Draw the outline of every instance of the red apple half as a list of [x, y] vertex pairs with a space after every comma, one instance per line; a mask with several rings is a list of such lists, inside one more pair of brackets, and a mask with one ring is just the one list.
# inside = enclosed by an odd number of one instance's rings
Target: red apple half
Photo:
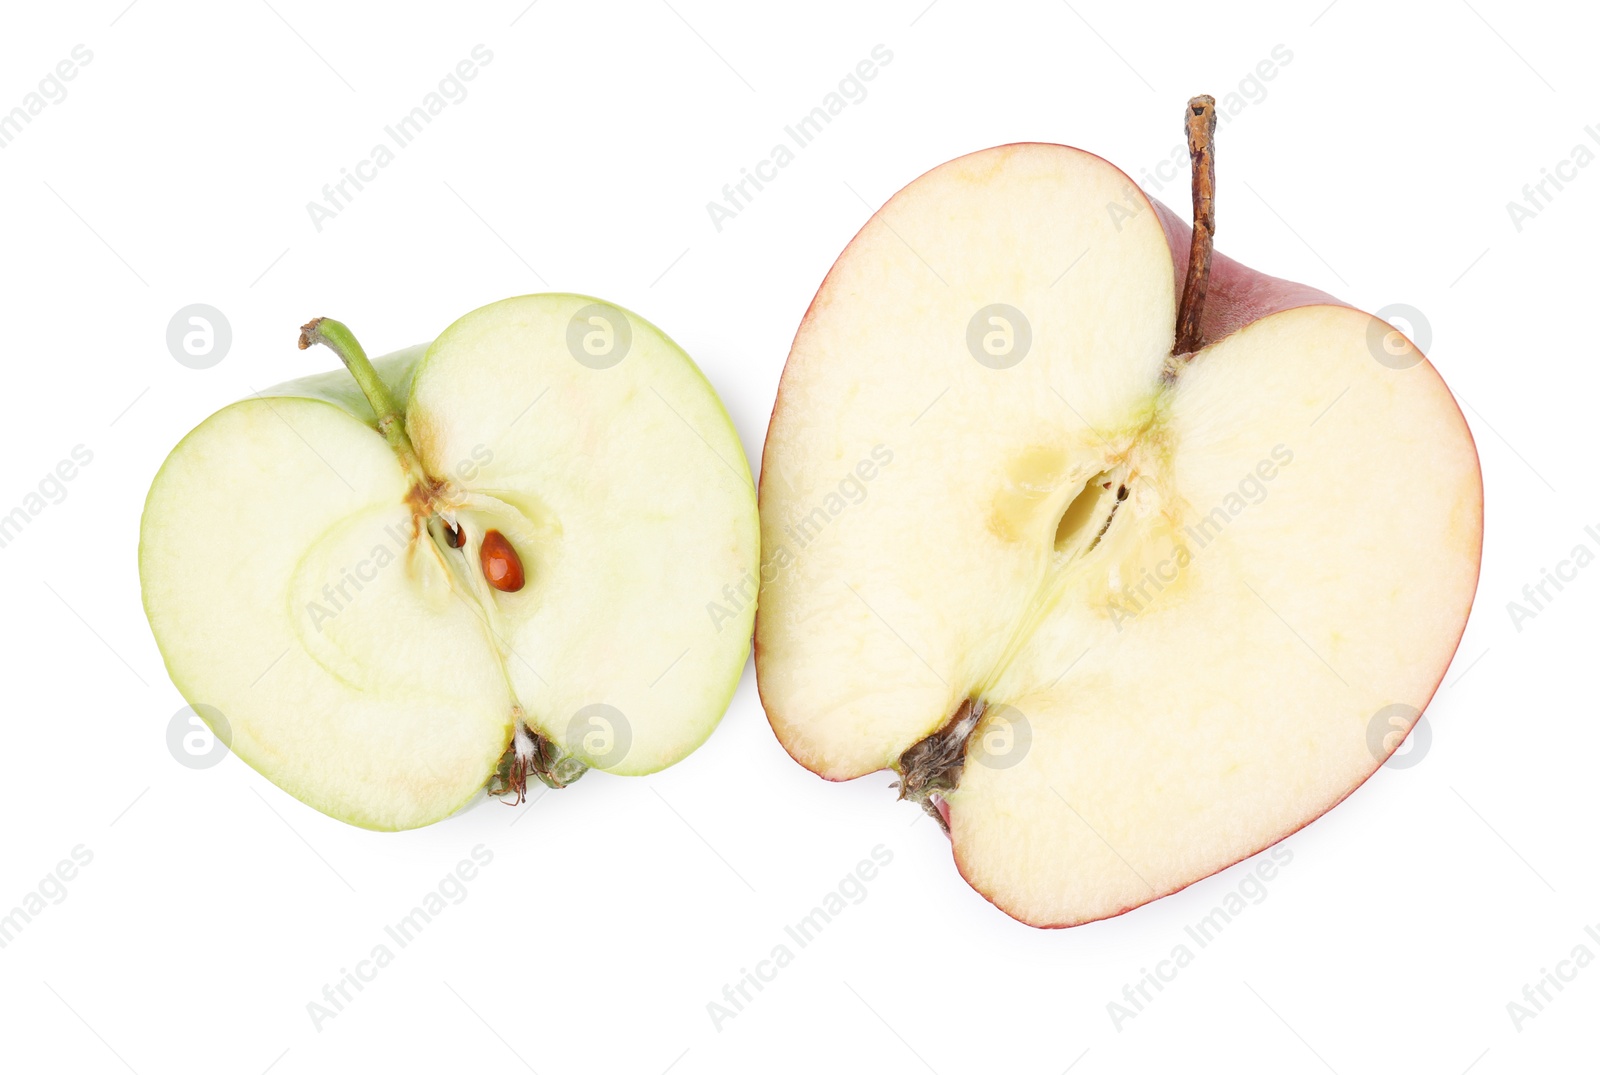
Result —
[[920, 176], [879, 210], [839, 256], [804, 317], [785, 368], [764, 450], [760, 492], [764, 564], [755, 639], [759, 690], [775, 732], [794, 759], [830, 781], [897, 769], [903, 796], [918, 799], [947, 825], [961, 875], [1003, 911], [1033, 926], [1070, 926], [1116, 915], [1187, 886], [1282, 839], [1343, 800], [1387, 759], [1409, 728], [1429, 701], [1456, 649], [1474, 597], [1481, 551], [1483, 489], [1472, 436], [1449, 390], [1428, 360], [1391, 325], [1310, 288], [1262, 275], [1217, 255], [1198, 322], [1198, 346], [1173, 353], [1191, 230], [1103, 158], [1059, 144], [1011, 144], [963, 156]]

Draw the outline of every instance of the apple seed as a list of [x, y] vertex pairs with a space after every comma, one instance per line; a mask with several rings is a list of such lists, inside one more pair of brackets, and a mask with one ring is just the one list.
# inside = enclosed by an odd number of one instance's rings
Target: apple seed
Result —
[[525, 580], [524, 570], [520, 558], [508, 540], [497, 530], [489, 530], [485, 533], [480, 549], [480, 563], [485, 578], [491, 586], [503, 592], [517, 592], [524, 586]]

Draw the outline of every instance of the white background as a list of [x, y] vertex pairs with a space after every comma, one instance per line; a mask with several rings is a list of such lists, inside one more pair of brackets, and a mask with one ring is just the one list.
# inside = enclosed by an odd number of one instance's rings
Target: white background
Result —
[[[1322, 1], [1200, 5], [920, 0], [762, 5], [704, 0], [381, 5], [114, 1], [7, 8], [0, 38], [0, 111], [14, 106], [79, 43], [94, 59], [0, 154], [6, 391], [0, 514], [16, 506], [79, 443], [94, 459], [0, 556], [7, 645], [0, 912], [20, 901], [79, 844], [94, 858], [0, 953], [0, 1063], [13, 1070], [260, 1073], [456, 1070], [565, 1072], [974, 1071], [1506, 1072], [1595, 1070], [1596, 963], [1518, 1030], [1506, 1006], [1600, 925], [1594, 671], [1600, 567], [1588, 568], [1520, 631], [1506, 607], [1600, 525], [1595, 465], [1595, 236], [1600, 167], [1588, 167], [1519, 231], [1505, 209], [1599, 124], [1593, 23], [1576, 4]], [[874, 208], [921, 172], [960, 153], [1013, 140], [1054, 140], [1090, 149], [1138, 176], [1178, 145], [1185, 98], [1231, 91], [1280, 44], [1293, 58], [1219, 134], [1219, 249], [1258, 268], [1320, 287], [1368, 310], [1405, 302], [1424, 312], [1433, 360], [1460, 398], [1482, 454], [1488, 519], [1480, 596], [1455, 662], [1427, 715], [1434, 739], [1419, 764], [1382, 770], [1343, 806], [1285, 842], [1294, 857], [1253, 904], [1135, 1017], [1116, 1026], [1106, 1007], [1244, 879], [1246, 863], [1117, 920], [1050, 933], [1013, 923], [961, 882], [944, 837], [877, 777], [829, 786], [788, 760], [765, 723], [749, 669], [721, 728], [698, 754], [654, 778], [593, 777], [522, 810], [489, 804], [425, 831], [379, 836], [321, 817], [232, 759], [198, 772], [173, 760], [165, 729], [182, 704], [141, 614], [135, 556], [142, 499], [162, 458], [186, 431], [224, 403], [333, 361], [293, 347], [296, 327], [314, 313], [346, 320], [375, 354], [431, 337], [465, 311], [512, 294], [557, 288], [606, 296], [663, 326], [695, 357], [722, 395], [754, 462], [793, 330], [829, 264]], [[894, 56], [856, 103], [719, 234], [704, 208], [880, 43]], [[469, 91], [319, 233], [305, 209], [480, 42], [494, 54]], [[320, 1030], [306, 1009], [478, 844], [495, 856], [467, 892]], [[717, 1027], [706, 1009], [880, 843], [893, 863], [737, 1017]], [[214, 369], [185, 369], [164, 342], [173, 312], [203, 301], [226, 314], [234, 343]], [[1183, 181], [1163, 196], [1188, 216]]]

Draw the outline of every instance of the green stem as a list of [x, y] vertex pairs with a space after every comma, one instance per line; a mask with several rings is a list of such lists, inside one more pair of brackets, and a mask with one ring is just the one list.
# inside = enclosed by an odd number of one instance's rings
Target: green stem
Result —
[[318, 317], [302, 326], [298, 344], [300, 350], [321, 343], [335, 352], [349, 371], [374, 412], [378, 429], [407, 470], [418, 480], [425, 478], [425, 472], [405, 429], [402, 413], [363, 349], [347, 326], [333, 319]]

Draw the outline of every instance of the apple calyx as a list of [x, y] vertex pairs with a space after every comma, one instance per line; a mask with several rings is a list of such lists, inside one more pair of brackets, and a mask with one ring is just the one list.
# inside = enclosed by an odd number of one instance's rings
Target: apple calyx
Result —
[[986, 703], [969, 698], [963, 702], [949, 722], [936, 733], [916, 743], [902, 754], [895, 765], [901, 777], [893, 786], [899, 789], [898, 799], [915, 802], [949, 834], [949, 825], [940, 804], [944, 795], [958, 787], [967, 752], [967, 745], [978, 726]]
[[515, 726], [512, 742], [498, 763], [495, 773], [486, 786], [488, 794], [510, 805], [519, 805], [525, 801], [529, 774], [533, 775], [548, 788], [559, 789], [570, 785], [589, 770], [587, 765], [552, 741], [529, 729], [524, 719], [525, 715], [519, 705], [513, 711]]

